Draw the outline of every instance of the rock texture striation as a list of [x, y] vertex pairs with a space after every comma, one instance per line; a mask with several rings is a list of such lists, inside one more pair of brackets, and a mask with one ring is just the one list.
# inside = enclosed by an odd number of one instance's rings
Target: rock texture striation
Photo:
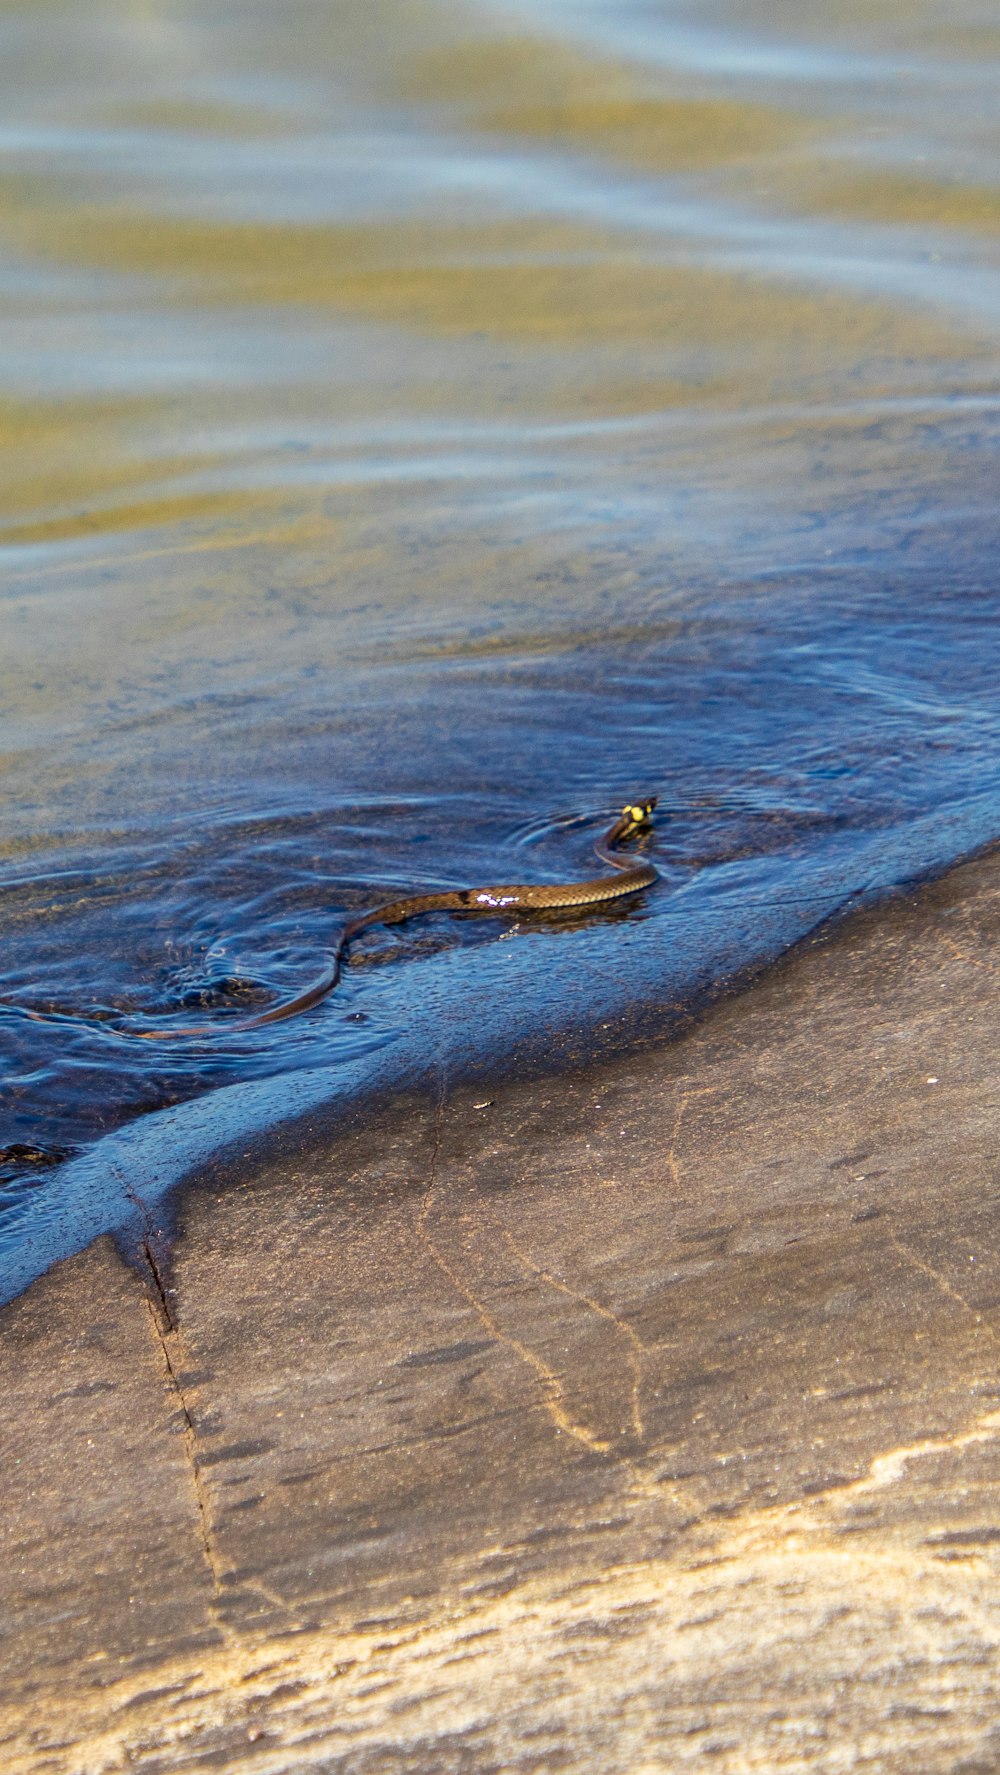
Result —
[[132, 1269], [103, 1241], [35, 1284], [0, 1320], [4, 1496], [0, 1569], [0, 1762], [8, 1775], [221, 1770], [404, 1775], [494, 1771], [767, 1771], [992, 1772], [1000, 1762], [1000, 1061], [996, 1043], [1000, 862], [994, 855], [799, 952], [676, 1044], [577, 1075], [456, 1093], [388, 1105], [382, 1118], [252, 1175], [205, 1180], [187, 1192], [172, 1254], [153, 1228]]

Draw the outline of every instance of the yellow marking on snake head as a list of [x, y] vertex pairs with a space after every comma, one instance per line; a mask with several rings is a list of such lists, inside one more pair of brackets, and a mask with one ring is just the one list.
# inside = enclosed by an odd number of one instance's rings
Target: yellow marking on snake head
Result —
[[627, 816], [635, 823], [639, 824], [645, 819], [648, 811], [645, 806], [636, 804], [626, 809]]

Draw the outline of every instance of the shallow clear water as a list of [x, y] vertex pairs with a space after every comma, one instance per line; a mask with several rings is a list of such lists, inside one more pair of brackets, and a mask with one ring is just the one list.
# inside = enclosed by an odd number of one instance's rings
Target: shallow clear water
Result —
[[[341, 1103], [434, 1066], [480, 1071], [661, 1027], [861, 896], [878, 895], [1000, 834], [995, 654], [1000, 30], [974, 2], [825, 7], [552, 0], [207, 6], [204, 0], [112, 0], [91, 7], [0, 0], [0, 750], [3, 764], [0, 1253], [23, 1278], [53, 1254], [37, 1228], [60, 1223], [59, 1250], [117, 1220], [114, 1130], [156, 1111], [214, 1094], [231, 1145], [319, 1100]], [[365, 938], [335, 995], [307, 1016], [239, 1035], [225, 1021], [307, 984], [344, 916], [405, 891], [592, 873], [591, 843], [625, 799], [647, 791], [662, 797], [649, 848], [665, 879], [633, 906], [523, 927], [441, 918]], [[218, 1038], [141, 1044], [118, 1020], [189, 1018], [218, 1018]], [[74, 1178], [90, 1152], [88, 1213], [77, 1214]]]

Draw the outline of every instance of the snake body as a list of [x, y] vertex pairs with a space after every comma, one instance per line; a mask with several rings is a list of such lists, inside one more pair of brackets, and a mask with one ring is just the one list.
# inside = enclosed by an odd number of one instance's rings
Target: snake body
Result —
[[504, 884], [407, 896], [372, 909], [345, 924], [320, 976], [299, 994], [250, 1017], [233, 1022], [133, 1031], [141, 1039], [152, 1040], [217, 1034], [222, 1026], [227, 1033], [248, 1030], [285, 1020], [313, 1007], [338, 985], [348, 948], [359, 934], [375, 925], [391, 926], [438, 911], [484, 915], [583, 909], [620, 900], [650, 887], [659, 877], [653, 865], [618, 854], [617, 847], [644, 826], [656, 805], [655, 796], [630, 803], [594, 847], [598, 858], [615, 873], [566, 884]]

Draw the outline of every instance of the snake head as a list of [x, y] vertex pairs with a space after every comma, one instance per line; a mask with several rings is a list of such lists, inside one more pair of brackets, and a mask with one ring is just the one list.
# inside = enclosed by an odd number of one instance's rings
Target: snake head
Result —
[[637, 829], [643, 825], [657, 805], [657, 797], [653, 796], [630, 804], [625, 807], [622, 814], [623, 828], [623, 836]]

